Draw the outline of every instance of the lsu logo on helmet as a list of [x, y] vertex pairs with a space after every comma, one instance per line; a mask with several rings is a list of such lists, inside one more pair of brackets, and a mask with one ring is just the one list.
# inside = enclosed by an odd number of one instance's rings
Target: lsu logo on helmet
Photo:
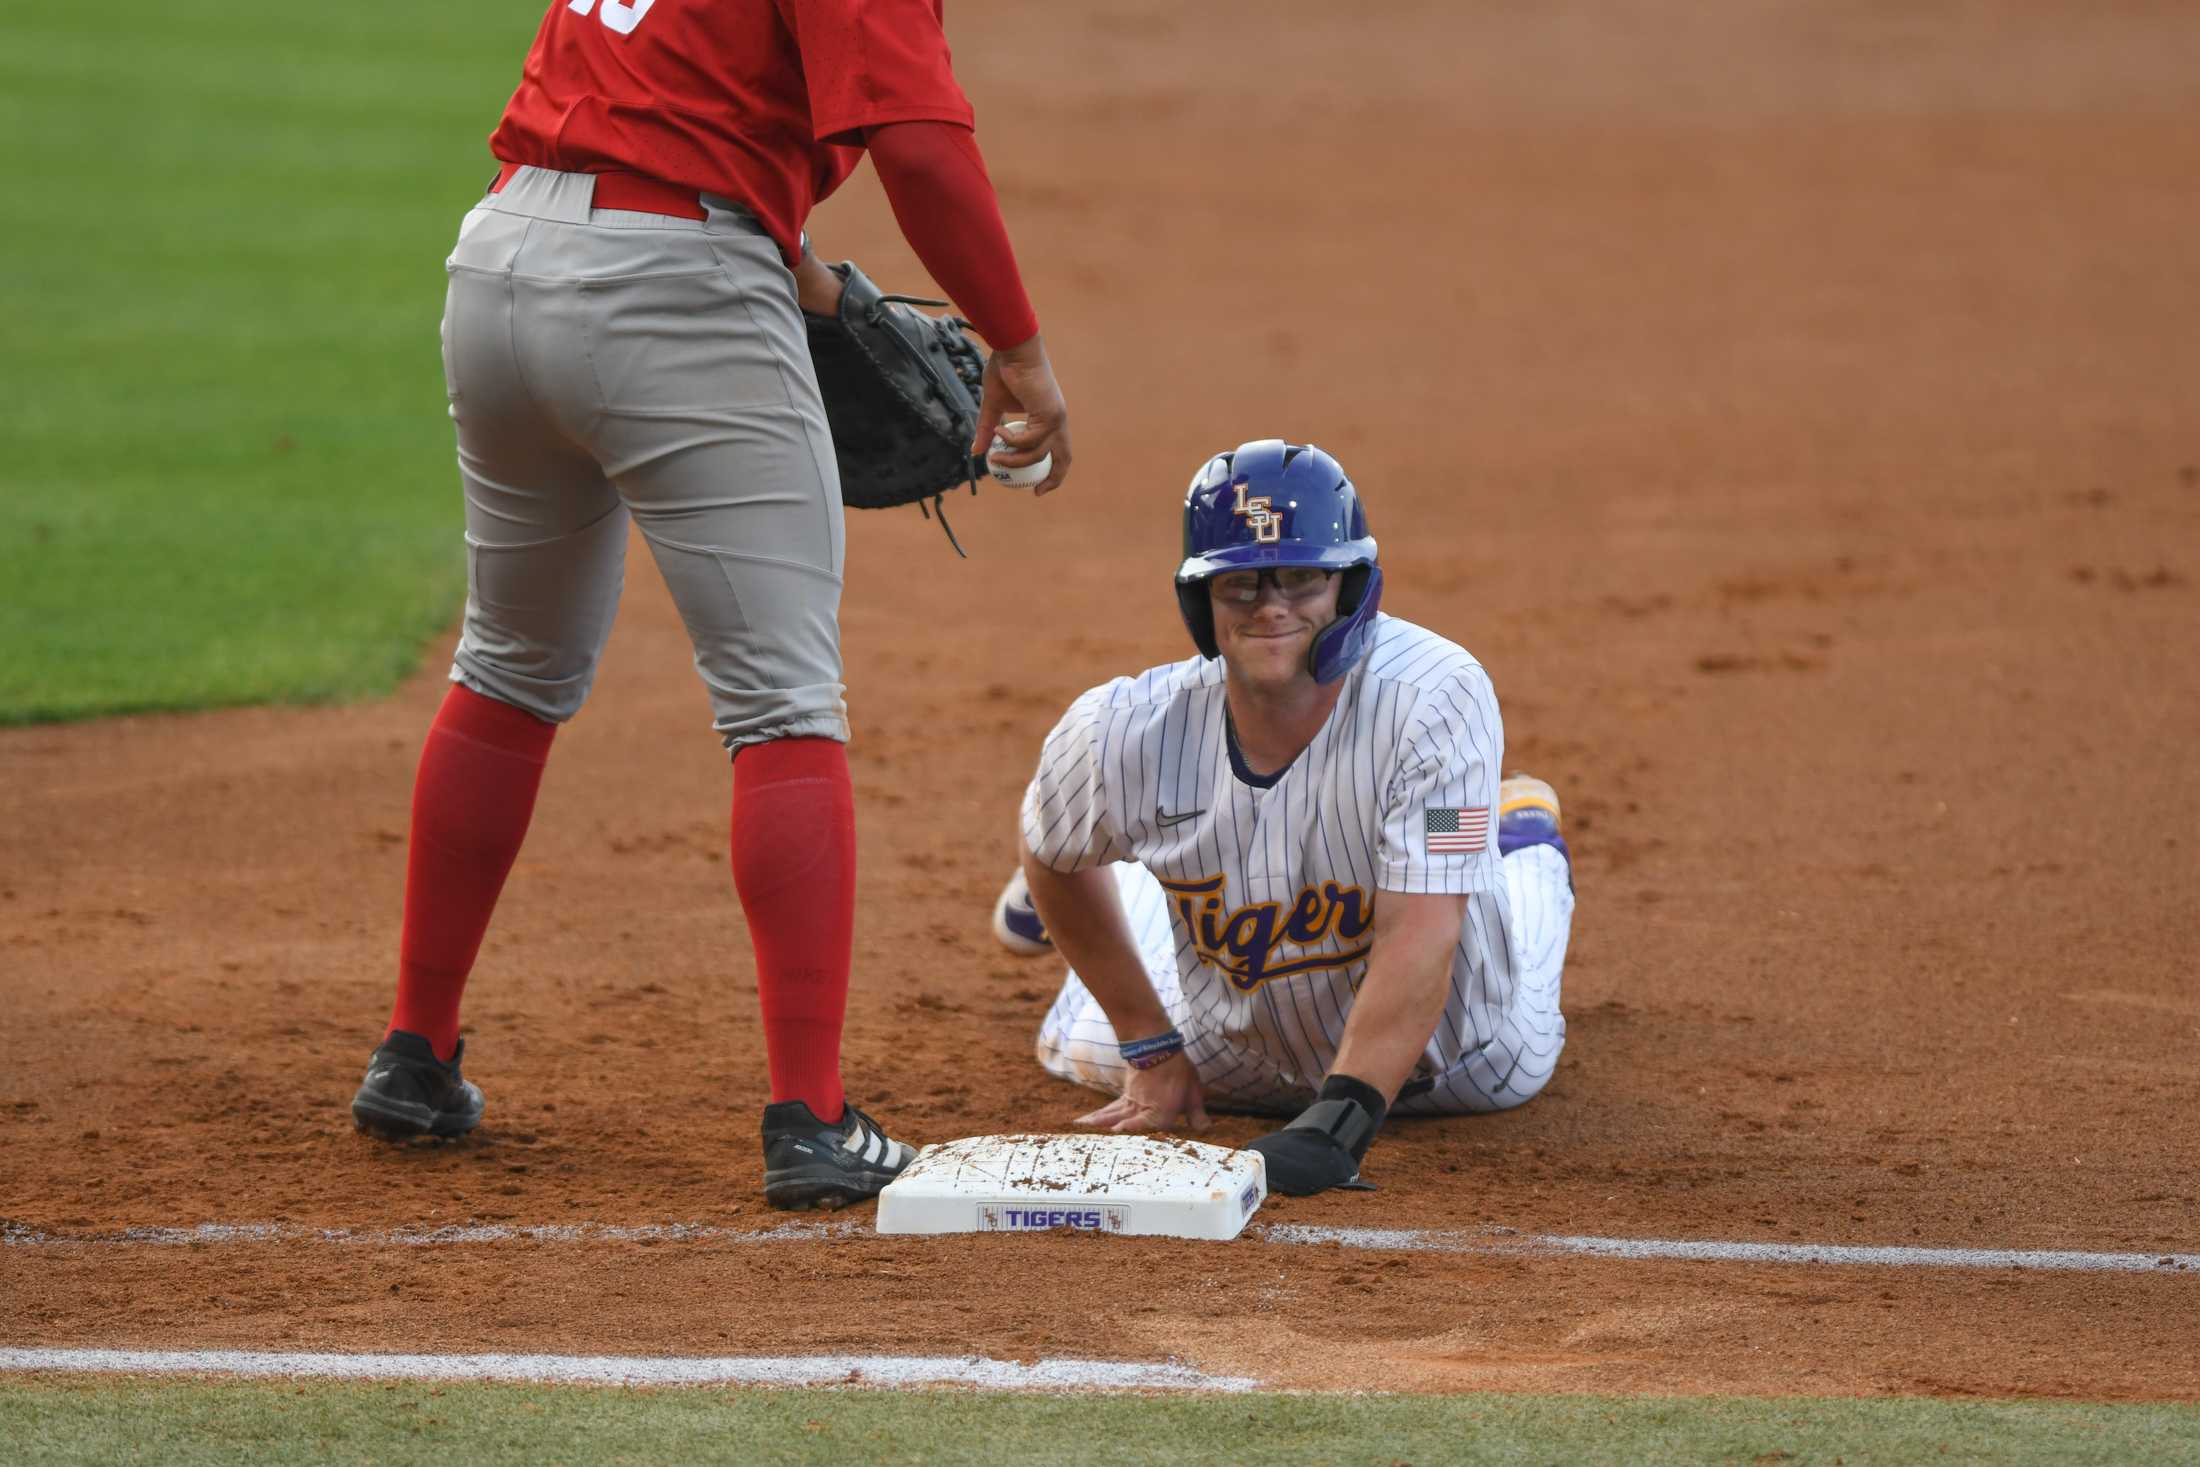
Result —
[[1250, 496], [1250, 484], [1241, 481], [1236, 484], [1235, 514], [1246, 518], [1255, 544], [1275, 544], [1281, 541], [1283, 517], [1271, 509], [1272, 499], [1268, 496]]

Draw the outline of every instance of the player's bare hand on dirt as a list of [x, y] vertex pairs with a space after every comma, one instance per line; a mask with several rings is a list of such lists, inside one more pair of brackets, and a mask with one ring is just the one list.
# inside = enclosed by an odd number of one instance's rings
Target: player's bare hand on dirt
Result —
[[[993, 457], [1001, 465], [1012, 468], [1036, 463], [1051, 453], [1053, 470], [1032, 491], [1042, 496], [1064, 483], [1072, 459], [1066, 406], [1041, 337], [1036, 335], [1020, 345], [991, 354], [985, 367], [979, 417], [971, 451], [985, 456], [998, 432], [1009, 447]], [[1022, 417], [1021, 427], [1001, 428], [1004, 418]]]
[[1124, 1094], [1104, 1106], [1077, 1119], [1077, 1124], [1122, 1133], [1181, 1129], [1202, 1132], [1210, 1126], [1196, 1069], [1185, 1055], [1180, 1052], [1150, 1069], [1129, 1071]]

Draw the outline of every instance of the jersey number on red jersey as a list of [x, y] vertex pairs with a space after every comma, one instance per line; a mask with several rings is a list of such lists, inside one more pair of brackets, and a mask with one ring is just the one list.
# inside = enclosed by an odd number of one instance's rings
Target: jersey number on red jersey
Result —
[[[603, 24], [622, 35], [632, 33], [653, 6], [656, 0], [603, 0], [598, 15]], [[598, 0], [569, 0], [568, 9], [585, 17], [595, 8]]]

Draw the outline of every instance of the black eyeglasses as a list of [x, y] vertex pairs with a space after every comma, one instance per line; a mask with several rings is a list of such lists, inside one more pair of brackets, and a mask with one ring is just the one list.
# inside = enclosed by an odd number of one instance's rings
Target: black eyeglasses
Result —
[[1249, 606], [1258, 602], [1262, 585], [1273, 585], [1283, 601], [1294, 602], [1311, 598], [1337, 573], [1333, 570], [1317, 567], [1292, 566], [1226, 572], [1211, 579], [1216, 599], [1236, 605]]

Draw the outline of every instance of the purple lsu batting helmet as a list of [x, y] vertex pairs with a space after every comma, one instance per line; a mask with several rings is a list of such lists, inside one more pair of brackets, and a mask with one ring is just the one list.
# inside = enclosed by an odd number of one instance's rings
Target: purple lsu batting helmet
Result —
[[1187, 492], [1184, 511], [1184, 558], [1174, 578], [1182, 616], [1200, 653], [1211, 658], [1219, 655], [1206, 581], [1227, 571], [1276, 567], [1316, 567], [1342, 571], [1337, 620], [1317, 634], [1309, 653], [1309, 670], [1319, 683], [1332, 683], [1356, 665], [1369, 646], [1383, 582], [1376, 549], [1357, 490], [1335, 459], [1316, 447], [1265, 438], [1213, 457], [1194, 475]]

